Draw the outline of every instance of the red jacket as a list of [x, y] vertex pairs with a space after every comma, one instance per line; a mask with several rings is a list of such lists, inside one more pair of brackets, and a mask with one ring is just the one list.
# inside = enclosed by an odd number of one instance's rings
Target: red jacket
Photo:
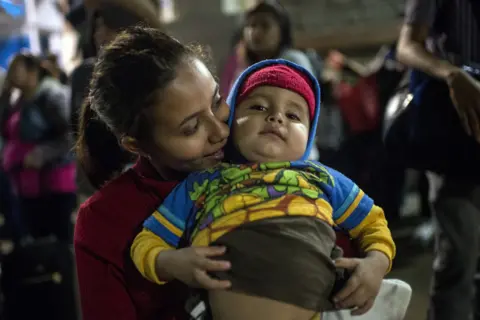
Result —
[[158, 286], [142, 278], [131, 261], [129, 253], [130, 245], [136, 235], [141, 229], [142, 223], [155, 209], [177, 183], [160, 181], [153, 168], [144, 161], [140, 161], [135, 167], [109, 183], [85, 202], [80, 209], [75, 230], [74, 242], [83, 320], [103, 320], [107, 319], [124, 320], [174, 320], [185, 319], [184, 308], [186, 288], [178, 283], [173, 283], [163, 286]]

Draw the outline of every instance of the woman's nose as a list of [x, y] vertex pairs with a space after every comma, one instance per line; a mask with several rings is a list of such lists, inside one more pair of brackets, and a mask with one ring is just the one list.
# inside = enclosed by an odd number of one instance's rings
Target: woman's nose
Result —
[[209, 139], [212, 144], [219, 143], [223, 141], [228, 138], [230, 132], [229, 129], [228, 125], [224, 122], [220, 121], [216, 118], [212, 123], [211, 128], [211, 132], [209, 138]]

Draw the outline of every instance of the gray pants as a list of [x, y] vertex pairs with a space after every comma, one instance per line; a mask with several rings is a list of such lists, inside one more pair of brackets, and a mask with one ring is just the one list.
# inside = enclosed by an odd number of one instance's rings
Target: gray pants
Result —
[[474, 287], [474, 276], [476, 272], [479, 249], [480, 195], [480, 180], [475, 182], [457, 178], [447, 177], [440, 179], [429, 179], [438, 186], [434, 203], [434, 211], [438, 229], [436, 236], [435, 260], [433, 266], [434, 273], [432, 286], [431, 303], [429, 310], [429, 320], [450, 320], [457, 319], [465, 320], [472, 319], [473, 313]]

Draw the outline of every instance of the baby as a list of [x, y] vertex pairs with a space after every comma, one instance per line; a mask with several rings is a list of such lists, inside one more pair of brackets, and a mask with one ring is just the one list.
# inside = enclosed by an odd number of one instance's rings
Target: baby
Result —
[[[266, 60], [251, 66], [238, 79], [229, 97], [232, 112], [229, 123], [232, 130], [226, 157], [233, 163], [224, 163], [205, 171], [191, 174], [171, 192], [160, 207], [144, 223], [144, 229], [134, 240], [131, 250], [132, 259], [143, 276], [159, 285], [175, 278], [191, 286], [222, 290], [209, 290], [209, 301], [214, 319], [311, 319], [321, 312], [338, 308], [356, 308], [353, 313], [362, 314], [372, 306], [384, 275], [389, 271], [395, 252], [395, 247], [382, 210], [350, 180], [338, 172], [317, 162], [307, 160], [315, 135], [320, 109], [320, 90], [317, 80], [303, 68], [284, 60]], [[362, 259], [331, 259], [336, 240], [333, 227], [347, 231], [352, 238], [357, 238], [366, 256]], [[353, 273], [347, 284], [334, 298], [334, 305], [330, 298], [336, 278], [336, 268], [350, 269]]]

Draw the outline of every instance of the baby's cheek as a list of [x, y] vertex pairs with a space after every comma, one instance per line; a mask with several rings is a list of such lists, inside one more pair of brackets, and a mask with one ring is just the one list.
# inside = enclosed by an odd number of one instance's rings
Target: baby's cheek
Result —
[[299, 123], [294, 125], [292, 135], [293, 136], [295, 137], [296, 143], [306, 146], [306, 145], [308, 141], [309, 134], [309, 130], [310, 128], [303, 124]]
[[234, 120], [232, 124], [231, 133], [233, 135], [233, 139], [235, 143], [238, 143], [238, 141], [247, 138], [253, 134], [254, 134], [254, 130], [253, 130], [255, 126], [253, 122], [248, 116], [244, 116], [246, 117], [240, 117]]

